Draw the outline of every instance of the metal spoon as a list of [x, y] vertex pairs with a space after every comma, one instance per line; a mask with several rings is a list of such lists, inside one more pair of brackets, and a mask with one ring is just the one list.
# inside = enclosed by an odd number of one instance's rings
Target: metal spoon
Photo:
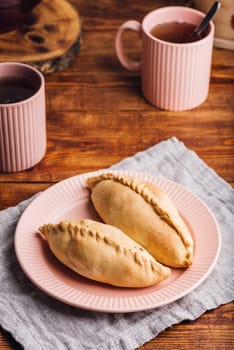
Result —
[[190, 41], [196, 37], [199, 37], [201, 34], [205, 29], [209, 23], [221, 6], [221, 4], [219, 1], [215, 1], [214, 3], [206, 15], [203, 19], [196, 27], [192, 33], [185, 39], [185, 43], [186, 42]]

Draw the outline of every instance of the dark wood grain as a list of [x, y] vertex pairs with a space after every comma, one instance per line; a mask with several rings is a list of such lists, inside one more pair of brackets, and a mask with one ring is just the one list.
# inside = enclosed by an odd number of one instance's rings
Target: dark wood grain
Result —
[[78, 11], [65, 0], [42, 0], [35, 8], [32, 13], [29, 13], [23, 24], [19, 29], [6, 32], [0, 35], [0, 43], [1, 51], [0, 60], [1, 62], [18, 60], [17, 61], [30, 64], [39, 69], [42, 73], [47, 74], [57, 71], [61, 71], [68, 67], [71, 62], [76, 56], [79, 49], [81, 36], [81, 25]]
[[[83, 33], [82, 45], [79, 54], [71, 66], [62, 72], [46, 76], [47, 134], [47, 151], [43, 160], [33, 168], [20, 173], [0, 174], [0, 210], [13, 206], [65, 178], [90, 171], [108, 167], [124, 158], [146, 149], [161, 141], [174, 136], [183, 141], [188, 148], [194, 151], [229, 184], [234, 186], [234, 52], [214, 48], [209, 96], [203, 104], [192, 111], [170, 112], [157, 109], [146, 102], [141, 93], [141, 81], [138, 73], [125, 71], [117, 60], [114, 48], [114, 40], [118, 26], [127, 19], [142, 19], [146, 13], [156, 7], [174, 4], [180, 5], [189, 1], [144, 1], [138, 2], [127, 0], [120, 6], [120, 1], [108, 0], [73, 0], [69, 2], [79, 11], [82, 19]], [[166, 330], [157, 337], [140, 348], [142, 350], [152, 350], [159, 349], [168, 350], [187, 349], [230, 350], [234, 348], [233, 320], [234, 310], [233, 304], [229, 303], [206, 313], [194, 321], [185, 321]], [[128, 54], [135, 58], [140, 58], [140, 41], [136, 34], [130, 34], [125, 38]], [[22, 349], [6, 331], [0, 330], [0, 349]]]

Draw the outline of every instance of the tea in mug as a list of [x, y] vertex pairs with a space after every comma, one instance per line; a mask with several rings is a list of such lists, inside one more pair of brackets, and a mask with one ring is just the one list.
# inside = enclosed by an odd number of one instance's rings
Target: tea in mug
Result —
[[27, 79], [23, 77], [7, 76], [9, 77], [0, 77], [0, 104], [5, 104], [16, 103], [27, 99], [34, 95], [34, 94], [37, 90], [37, 88]]
[[194, 30], [196, 26], [197, 25], [191, 24], [193, 23], [183, 22], [174, 21], [172, 22], [167, 22], [156, 25], [151, 31], [150, 33], [155, 37], [161, 40], [168, 42], [174, 43], [178, 43], [193, 42], [199, 40], [203, 37], [207, 35], [206, 34], [205, 32], [202, 37], [192, 37], [191, 39], [187, 40]]

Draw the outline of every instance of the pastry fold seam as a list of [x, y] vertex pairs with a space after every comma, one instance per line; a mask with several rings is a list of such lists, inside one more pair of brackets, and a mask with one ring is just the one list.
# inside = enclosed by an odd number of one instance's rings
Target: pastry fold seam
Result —
[[140, 251], [133, 251], [130, 249], [122, 246], [112, 239], [111, 239], [104, 234], [103, 236], [98, 232], [89, 228], [83, 227], [75, 223], [74, 224], [67, 221], [63, 221], [57, 224], [46, 224], [40, 227], [39, 226], [39, 231], [46, 237], [47, 233], [49, 233], [51, 229], [58, 233], [68, 231], [70, 238], [74, 238], [79, 233], [79, 239], [83, 239], [88, 236], [107, 245], [108, 245], [115, 249], [116, 253], [121, 255], [130, 257], [135, 263], [141, 267], [150, 267], [153, 272], [157, 272], [156, 260], [154, 263], [153, 256], [151, 261], [149, 261], [140, 254]]
[[104, 173], [100, 175], [87, 180], [88, 185], [91, 189], [98, 183], [104, 180], [112, 180], [117, 182], [123, 185], [128, 187], [138, 194], [152, 207], [156, 214], [170, 226], [174, 229], [181, 239], [185, 247], [189, 247], [191, 245], [186, 240], [184, 236], [179, 227], [175, 224], [166, 211], [163, 210], [160, 206], [155, 200], [154, 195], [151, 190], [147, 186], [147, 184], [143, 182], [139, 183], [135, 178], [111, 173]]

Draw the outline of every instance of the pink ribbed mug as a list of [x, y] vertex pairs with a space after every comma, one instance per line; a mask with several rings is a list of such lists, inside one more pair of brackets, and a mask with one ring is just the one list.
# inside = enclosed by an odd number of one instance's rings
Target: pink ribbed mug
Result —
[[[25, 64], [14, 62], [4, 63], [0, 63], [0, 172], [12, 172], [21, 171], [30, 168], [35, 165], [44, 157], [46, 149], [46, 124], [45, 101], [45, 96], [44, 77], [37, 69]], [[22, 82], [19, 87], [22, 91], [17, 92], [17, 87], [16, 82]], [[13, 81], [16, 87], [9, 86]], [[27, 92], [29, 95], [22, 95]], [[8, 96], [8, 90], [10, 95]]]
[[[119, 28], [116, 37], [115, 44], [117, 56], [120, 62], [126, 69], [141, 72], [142, 86], [142, 91], [145, 98], [153, 105], [163, 109], [175, 111], [192, 109], [198, 106], [205, 101], [208, 96], [213, 44], [214, 30], [214, 24], [210, 22], [207, 34], [200, 40], [188, 43], [179, 43], [169, 42], [159, 39], [151, 34], [152, 29], [157, 25], [168, 22], [186, 22], [196, 25], [202, 20], [205, 15], [201, 12], [191, 8], [177, 6], [161, 7], [151, 12], [143, 19], [142, 23], [135, 20], [130, 20], [122, 24]], [[141, 62], [134, 61], [128, 57], [124, 50], [123, 39], [123, 35], [126, 30], [132, 30], [137, 32], [141, 37], [142, 45]]]

